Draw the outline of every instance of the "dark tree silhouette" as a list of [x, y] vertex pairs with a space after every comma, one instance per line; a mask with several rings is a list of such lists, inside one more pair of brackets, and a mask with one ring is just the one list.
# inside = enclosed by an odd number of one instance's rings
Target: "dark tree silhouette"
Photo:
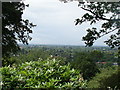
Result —
[[[92, 28], [88, 28], [86, 31], [88, 32], [86, 36], [83, 37], [83, 41], [84, 40], [86, 45], [88, 46], [92, 46], [95, 41], [100, 38], [110, 33], [112, 33], [110, 37], [107, 41], [105, 41], [106, 44], [112, 48], [118, 47], [119, 49], [120, 47], [120, 2], [85, 2], [87, 3], [83, 2], [79, 2], [81, 0], [59, 0], [64, 2], [66, 2], [64, 3], [71, 1], [78, 1], [79, 3], [78, 6], [84, 10], [88, 12], [86, 13], [80, 18], [76, 19], [76, 21], [75, 25], [81, 24], [80, 25], [85, 22], [90, 22], [90, 25], [94, 25], [96, 23], [100, 21], [104, 21], [105, 22], [101, 25], [101, 29], [97, 30], [98, 29], [94, 27], [91, 29]], [[116, 31], [116, 33], [113, 32]]]
[[27, 20], [22, 19], [23, 10], [26, 9], [24, 8], [29, 6], [27, 5], [26, 5], [22, 2], [2, 2], [2, 55], [3, 57], [7, 57], [11, 54], [13, 54], [17, 52], [19, 49], [20, 51], [20, 48], [17, 42], [18, 41], [22, 42], [24, 44], [28, 44], [28, 41], [32, 39], [29, 34], [33, 32], [32, 31], [31, 28], [35, 26], [36, 25], [34, 25]]

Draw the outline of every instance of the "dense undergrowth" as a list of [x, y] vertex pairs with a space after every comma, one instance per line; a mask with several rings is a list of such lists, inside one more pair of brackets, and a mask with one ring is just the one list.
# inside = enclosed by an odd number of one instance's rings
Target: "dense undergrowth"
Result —
[[83, 79], [78, 70], [72, 69], [70, 68], [70, 64], [64, 65], [60, 65], [60, 61], [53, 59], [46, 59], [48, 60], [44, 60], [32, 61], [23, 63], [20, 65], [16, 67], [15, 66], [11, 67], [4, 67], [0, 69], [0, 70], [2, 73], [3, 83], [2, 81], [3, 89], [5, 90], [15, 88], [45, 88], [49, 89], [54, 88], [67, 88], [65, 89], [72, 88], [85, 88], [86, 86], [86, 81], [84, 80]]

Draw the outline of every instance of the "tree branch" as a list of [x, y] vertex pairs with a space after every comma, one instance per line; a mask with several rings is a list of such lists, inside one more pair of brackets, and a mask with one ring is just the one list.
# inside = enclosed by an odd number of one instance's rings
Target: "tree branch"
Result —
[[81, 6], [82, 9], [90, 12], [95, 15], [97, 16], [96, 17], [103, 20], [112, 21], [110, 19], [104, 18], [97, 15], [96, 15], [97, 14], [92, 11], [88, 9], [86, 9], [82, 7]]
[[97, 37], [97, 39], [106, 35], [107, 34], [108, 34], [116, 30], [117, 29], [119, 28], [116, 28], [104, 34], [99, 37]]

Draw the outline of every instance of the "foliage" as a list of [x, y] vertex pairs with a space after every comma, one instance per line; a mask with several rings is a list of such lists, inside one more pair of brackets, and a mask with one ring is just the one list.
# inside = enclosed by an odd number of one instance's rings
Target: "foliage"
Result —
[[33, 61], [22, 63], [21, 65], [17, 66], [9, 67], [11, 66], [6, 67], [2, 67], [0, 70], [3, 76], [2, 77], [3, 89], [5, 89], [5, 90], [9, 88], [9, 89], [16, 88], [44, 88], [44, 89], [63, 88], [67, 89], [70, 88], [82, 88], [86, 87], [86, 83], [83, 79], [79, 72], [80, 71], [74, 70], [76, 69], [71, 69], [69, 64], [65, 65], [60, 65], [60, 61], [58, 60], [48, 58], [47, 60], [43, 60], [39, 59], [38, 61]]
[[[15, 54], [10, 56], [10, 58], [6, 59], [5, 58], [3, 63], [2, 61], [2, 65], [5, 66], [11, 65], [10, 66], [13, 64], [18, 64], [16, 65], [26, 62], [33, 61], [37, 61], [39, 57], [40, 58], [46, 60], [49, 56], [53, 57], [62, 61], [63, 65], [68, 63], [69, 61], [71, 64], [75, 64], [75, 69], [77, 66], [82, 61], [84, 61], [84, 57], [88, 57], [92, 60], [89, 62], [95, 62], [93, 63], [100, 62], [107, 62], [110, 64], [103, 64], [97, 63], [97, 67], [98, 65], [100, 69], [102, 67], [112, 66], [113, 63], [117, 62], [118, 59], [117, 54], [117, 49], [112, 49], [108, 47], [88, 47], [78, 46], [80, 47], [76, 46], [69, 46], [69, 49], [68, 46], [56, 46], [58, 47], [54, 46], [55, 47], [47, 46], [43, 46], [45, 47], [39, 46], [33, 46], [27, 45], [29, 46], [21, 46], [22, 49], [18, 52]], [[75, 53], [78, 52], [79, 54]], [[81, 59], [83, 60], [78, 60]], [[72, 61], [73, 63], [71, 63]]]
[[119, 39], [120, 31], [120, 16], [119, 18], [120, 10], [120, 1], [116, 2], [91, 2], [87, 0], [85, 1], [87, 2], [81, 2], [78, 0], [61, 0], [59, 1], [64, 1], [65, 3], [71, 1], [77, 1], [79, 2], [78, 6], [82, 9], [86, 11], [88, 11], [80, 18], [76, 19], [76, 21], [75, 25], [81, 24], [80, 25], [85, 22], [87, 22], [91, 23], [89, 24], [94, 26], [94, 24], [98, 22], [103, 21], [103, 22], [100, 29], [98, 30], [94, 27], [90, 29], [90, 28], [87, 29], [86, 32], [87, 30], [87, 35], [83, 37], [83, 41], [84, 40], [86, 45], [88, 46], [92, 46], [95, 41], [100, 38], [112, 32], [116, 31], [116, 33], [111, 34], [110, 38], [106, 41], [105, 42], [107, 45], [113, 48], [116, 47], [120, 48], [119, 46], [120, 40], [119, 41], [120, 37]]
[[94, 76], [95, 76], [96, 73], [100, 71], [99, 70], [96, 64], [96, 60], [94, 54], [93, 55], [91, 51], [91, 53], [89, 52], [78, 52], [80, 53], [76, 53], [74, 57], [74, 61], [72, 62], [71, 63], [73, 67], [81, 71], [81, 72], [83, 76], [83, 78], [88, 80], [92, 78]]
[[[83, 24], [82, 23], [87, 21], [90, 22], [90, 26], [91, 25], [98, 22], [102, 20], [105, 21], [101, 26], [101, 28], [98, 32], [97, 30], [98, 29], [94, 27], [91, 29], [87, 29], [87, 33], [88, 32], [86, 36], [82, 39], [87, 42], [84, 42], [89, 46], [91, 46], [94, 42], [94, 41], [103, 36], [114, 31], [118, 31], [116, 32], [118, 33], [114, 34], [111, 35], [109, 40], [105, 41], [105, 43], [109, 45], [109, 46], [113, 48], [115, 47], [119, 47], [119, 43], [120, 43], [118, 35], [119, 37], [120, 33], [119, 24], [120, 23], [118, 19], [120, 18], [116, 17], [120, 14], [118, 14], [119, 10], [117, 7], [119, 7], [120, 2], [96, 2], [98, 3], [94, 2], [90, 2], [86, 4], [82, 4], [80, 3], [79, 5], [82, 9], [87, 11], [90, 12], [85, 14], [80, 18], [82, 19], [76, 19], [76, 26], [79, 22], [79, 24]], [[111, 13], [112, 15], [108, 17], [108, 16], [106, 15]]]
[[101, 73], [98, 73], [93, 79], [88, 82], [88, 88], [111, 88], [117, 90], [119, 88], [120, 90], [120, 80], [119, 82], [120, 74], [120, 67], [111, 67], [103, 69], [102, 68]]
[[27, 20], [22, 19], [23, 10], [24, 10], [26, 6], [29, 6], [27, 5], [26, 5], [22, 2], [2, 2], [2, 16], [3, 14], [2, 19], [2, 50], [3, 48], [2, 52], [2, 56], [4, 57], [8, 57], [10, 55], [15, 53], [20, 49], [18, 43], [17, 45], [17, 41], [19, 41], [25, 44], [28, 44], [28, 40], [31, 40], [32, 39], [29, 34], [33, 32], [32, 31], [31, 28], [35, 26], [36, 25], [34, 25]]

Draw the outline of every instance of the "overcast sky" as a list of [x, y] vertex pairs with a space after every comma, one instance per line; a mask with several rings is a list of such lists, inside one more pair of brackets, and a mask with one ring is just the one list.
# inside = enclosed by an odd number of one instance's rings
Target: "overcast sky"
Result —
[[[86, 32], [85, 30], [90, 27], [93, 27], [91, 26], [87, 24], [89, 23], [85, 23], [81, 25], [75, 26], [75, 19], [76, 19], [82, 16], [82, 15], [86, 12], [78, 7], [78, 2], [73, 1], [75, 2], [65, 3], [61, 2], [58, 0], [25, 0], [25, 3], [30, 5], [29, 6], [29, 7], [25, 9], [23, 16], [24, 19], [28, 19], [32, 22], [37, 25], [34, 29], [33, 27], [33, 34], [31, 34], [32, 40], [28, 43], [33, 44], [49, 44], [66, 45], [84, 45], [84, 42], [82, 41], [82, 37], [85, 36]], [[107, 37], [105, 37], [100, 39], [93, 45], [105, 45], [103, 42], [106, 38]], [[100, 23], [97, 23], [94, 27], [98, 27], [99, 28]]]

